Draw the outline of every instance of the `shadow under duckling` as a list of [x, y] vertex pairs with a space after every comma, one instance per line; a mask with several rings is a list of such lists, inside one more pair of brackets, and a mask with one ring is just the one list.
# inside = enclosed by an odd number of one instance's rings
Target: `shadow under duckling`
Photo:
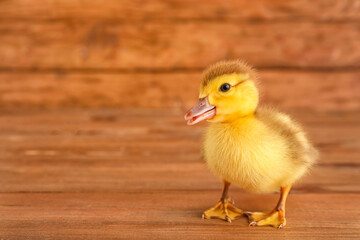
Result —
[[[292, 120], [289, 116], [271, 108], [259, 107], [259, 94], [257, 84], [258, 80], [255, 70], [245, 63], [239, 60], [216, 63], [205, 71], [201, 82], [199, 99], [195, 106], [186, 113], [185, 118], [190, 126], [206, 119], [210, 124], [207, 129], [203, 145], [205, 158], [209, 169], [217, 176], [223, 179], [224, 187], [221, 199], [216, 205], [203, 213], [203, 218], [219, 218], [230, 222], [240, 217], [244, 214], [248, 216], [251, 227], [268, 225], [280, 228], [286, 226], [285, 211], [285, 205], [287, 197], [292, 185], [304, 175], [314, 163], [319, 154], [309, 141], [301, 126]], [[274, 192], [280, 189], [280, 198], [276, 207], [271, 212], [249, 212], [238, 209], [228, 197], [228, 191], [230, 184], [234, 184], [248, 191], [260, 193]]]

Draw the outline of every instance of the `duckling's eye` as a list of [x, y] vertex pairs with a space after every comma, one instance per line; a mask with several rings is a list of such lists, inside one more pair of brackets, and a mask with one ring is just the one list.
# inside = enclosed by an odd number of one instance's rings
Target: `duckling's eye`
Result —
[[221, 85], [219, 90], [223, 92], [228, 92], [226, 91], [230, 90], [231, 87], [230, 84], [227, 83], [223, 83], [225, 84]]

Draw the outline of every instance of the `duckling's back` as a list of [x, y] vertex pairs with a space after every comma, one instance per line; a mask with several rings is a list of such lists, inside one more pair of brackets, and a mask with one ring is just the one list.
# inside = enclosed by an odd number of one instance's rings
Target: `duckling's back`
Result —
[[318, 152], [312, 145], [309, 141], [304, 131], [300, 125], [289, 117], [289, 116], [269, 107], [260, 107], [256, 112], [256, 117], [276, 133], [286, 140], [291, 151], [290, 152], [292, 156], [291, 159], [310, 168], [314, 164], [319, 155]]

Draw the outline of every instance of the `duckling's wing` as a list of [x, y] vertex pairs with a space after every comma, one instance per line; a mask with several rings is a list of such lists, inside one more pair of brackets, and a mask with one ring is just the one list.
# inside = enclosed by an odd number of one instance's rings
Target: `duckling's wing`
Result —
[[256, 112], [256, 117], [271, 129], [276, 134], [280, 134], [286, 141], [288, 143], [289, 149], [293, 157], [294, 161], [297, 161], [301, 164], [305, 164], [309, 166], [313, 165], [318, 157], [318, 152], [312, 145], [307, 137], [305, 132], [301, 126], [301, 125], [294, 121], [289, 116], [274, 109], [269, 107], [259, 107]]

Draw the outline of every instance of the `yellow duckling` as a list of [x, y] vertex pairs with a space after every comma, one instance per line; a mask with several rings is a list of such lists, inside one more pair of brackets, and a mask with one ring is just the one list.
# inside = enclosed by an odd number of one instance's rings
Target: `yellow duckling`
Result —
[[[222, 197], [216, 205], [203, 213], [203, 218], [219, 218], [230, 222], [244, 214], [248, 215], [251, 226], [260, 226], [269, 225], [280, 228], [286, 225], [285, 212], [285, 203], [292, 184], [302, 177], [314, 163], [318, 154], [307, 138], [300, 125], [291, 120], [289, 116], [270, 108], [258, 107], [259, 97], [256, 72], [241, 60], [220, 62], [210, 67], [205, 71], [201, 82], [199, 99], [196, 105], [186, 113], [185, 118], [190, 126], [206, 119], [211, 124], [207, 129], [203, 146], [205, 158], [209, 169], [217, 176], [223, 179], [224, 185]], [[231, 183], [251, 192], [266, 193], [280, 190], [281, 195], [277, 206], [271, 212], [248, 212], [237, 209], [228, 197], [228, 189]]]

